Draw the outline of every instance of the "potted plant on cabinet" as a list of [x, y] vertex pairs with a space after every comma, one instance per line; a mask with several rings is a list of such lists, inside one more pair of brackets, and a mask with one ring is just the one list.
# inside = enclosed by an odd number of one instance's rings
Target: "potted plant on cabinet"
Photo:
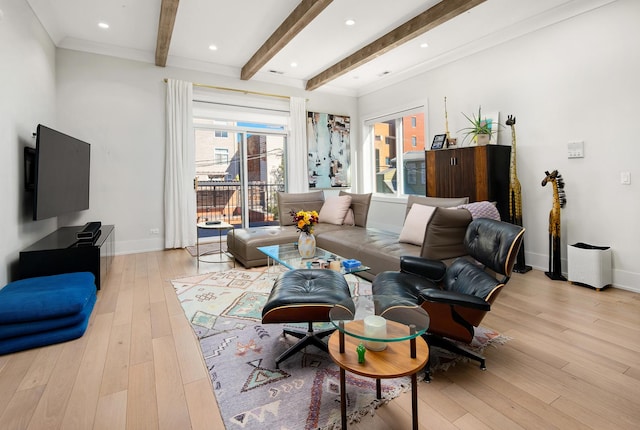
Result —
[[463, 142], [471, 136], [470, 146], [481, 145], [485, 145], [489, 143], [491, 138], [497, 132], [493, 128], [493, 121], [484, 117], [483, 119], [481, 112], [481, 105], [479, 108], [477, 118], [474, 114], [470, 117], [463, 113], [464, 117], [469, 121], [470, 125], [458, 131], [464, 133]]

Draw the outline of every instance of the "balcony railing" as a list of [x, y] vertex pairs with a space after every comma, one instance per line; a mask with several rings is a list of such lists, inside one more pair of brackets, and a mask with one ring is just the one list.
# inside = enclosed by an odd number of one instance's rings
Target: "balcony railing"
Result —
[[[242, 227], [242, 187], [240, 183], [235, 181], [199, 181], [196, 192], [198, 221], [213, 220], [221, 220], [229, 223], [238, 228]], [[262, 182], [250, 182], [247, 187], [248, 199], [249, 227], [279, 224], [278, 215], [277, 198], [276, 193], [284, 190], [284, 184], [269, 184]]]

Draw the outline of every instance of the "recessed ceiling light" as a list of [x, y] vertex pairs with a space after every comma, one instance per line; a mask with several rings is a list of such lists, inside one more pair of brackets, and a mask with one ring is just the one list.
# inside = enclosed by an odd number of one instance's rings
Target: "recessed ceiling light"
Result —
[[100, 22], [99, 21], [98, 26], [103, 29], [107, 29], [109, 28], [109, 24], [105, 22]]
[[298, 66], [299, 65], [295, 62], [291, 62], [290, 65], [293, 69], [294, 68]]
[[212, 44], [208, 46], [209, 50], [215, 51], [218, 50], [218, 47], [215, 45]]
[[351, 19], [347, 19], [345, 22], [345, 25], [350, 26], [356, 25], [355, 24], [355, 20]]
[[421, 43], [420, 46], [421, 48], [425, 48], [429, 47], [429, 44], [425, 42], [423, 43]]

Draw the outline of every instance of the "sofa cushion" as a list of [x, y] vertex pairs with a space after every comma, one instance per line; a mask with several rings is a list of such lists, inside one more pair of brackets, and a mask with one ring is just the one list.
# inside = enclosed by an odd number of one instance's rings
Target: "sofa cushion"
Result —
[[351, 204], [352, 210], [353, 208], [355, 225], [361, 227], [366, 227], [371, 197], [371, 193], [362, 194], [358, 194], [350, 193], [344, 191], [340, 191], [340, 195], [350, 195], [352, 199]]
[[435, 207], [418, 204], [413, 204], [408, 214], [405, 219], [398, 241], [401, 242], [422, 246], [424, 239], [427, 225], [432, 215], [436, 208]]
[[338, 225], [342, 225], [351, 205], [351, 196], [347, 195], [340, 196], [333, 196], [327, 197], [319, 213], [319, 222]]
[[18, 280], [8, 284], [0, 290], [0, 324], [26, 323], [37, 321], [60, 318], [80, 313], [96, 293], [95, 276], [89, 272], [70, 273], [37, 277]]
[[454, 198], [446, 198], [432, 197], [413, 195], [409, 195], [408, 198], [406, 208], [406, 212], [405, 216], [408, 214], [413, 204], [418, 204], [436, 207], [455, 207], [464, 204], [466, 204], [470, 201], [468, 197]]
[[291, 193], [277, 192], [279, 217], [280, 225], [282, 226], [295, 224], [290, 214], [291, 210], [298, 211], [320, 211], [325, 201], [323, 191], [313, 191], [315, 192], [301, 193]]
[[467, 254], [464, 244], [464, 239], [467, 227], [472, 220], [471, 214], [467, 209], [457, 208], [447, 208], [437, 207], [433, 213], [427, 226], [421, 252], [423, 258], [442, 260], [462, 256]]

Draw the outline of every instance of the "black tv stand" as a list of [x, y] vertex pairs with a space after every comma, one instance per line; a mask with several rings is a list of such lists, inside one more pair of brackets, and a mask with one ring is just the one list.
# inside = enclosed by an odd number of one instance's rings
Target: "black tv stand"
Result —
[[93, 272], [98, 290], [105, 281], [114, 255], [115, 227], [111, 225], [102, 225], [94, 241], [88, 243], [78, 240], [77, 235], [85, 226], [62, 227], [20, 252], [19, 265], [20, 279], [81, 271]]

